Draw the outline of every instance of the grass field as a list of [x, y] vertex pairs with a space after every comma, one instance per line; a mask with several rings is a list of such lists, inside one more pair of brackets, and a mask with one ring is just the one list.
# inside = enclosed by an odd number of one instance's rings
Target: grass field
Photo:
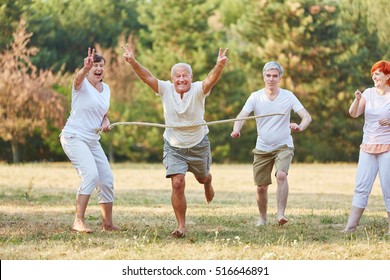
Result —
[[353, 193], [356, 164], [293, 164], [289, 174], [290, 192], [286, 214], [290, 221], [283, 227], [276, 226], [276, 215], [275, 182], [270, 188], [268, 226], [260, 228], [255, 227], [258, 214], [252, 177], [252, 165], [212, 165], [212, 171], [216, 195], [212, 203], [207, 205], [204, 200], [203, 187], [197, 183], [191, 173], [187, 174], [186, 194], [188, 203], [187, 218], [189, 234], [183, 239], [174, 239], [170, 235], [176, 224], [170, 200], [170, 180], [165, 178], [163, 164], [116, 164], [112, 166], [115, 180], [116, 198], [114, 209], [114, 220], [122, 229], [118, 232], [100, 232], [100, 212], [94, 192], [87, 210], [87, 224], [96, 232], [91, 234], [72, 233], [69, 228], [73, 220], [75, 193], [79, 180], [70, 163], [42, 163], [38, 164], [11, 165], [0, 164], [0, 259], [5, 260], [207, 260], [384, 260], [390, 259], [390, 237], [386, 235], [388, 228], [387, 217], [378, 180], [376, 182], [367, 207], [357, 232], [350, 234], [340, 233], [346, 223]]

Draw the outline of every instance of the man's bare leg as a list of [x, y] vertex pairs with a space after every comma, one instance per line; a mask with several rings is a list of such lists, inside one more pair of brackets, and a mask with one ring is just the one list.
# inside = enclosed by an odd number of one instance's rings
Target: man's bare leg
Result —
[[206, 203], [210, 203], [213, 199], [215, 194], [214, 190], [212, 186], [212, 175], [209, 173], [206, 177], [202, 178], [200, 178], [196, 176], [195, 177], [199, 183], [203, 184], [204, 185], [204, 189], [205, 195]]
[[256, 198], [260, 216], [260, 219], [256, 226], [261, 226], [266, 225], [267, 220], [267, 216], [268, 196], [268, 187], [267, 185], [263, 186], [258, 185], [257, 188]]
[[288, 220], [285, 216], [285, 212], [289, 190], [289, 188], [287, 178], [287, 174], [284, 172], [279, 170], [276, 175], [277, 181], [277, 188], [276, 192], [277, 202], [278, 213], [277, 218], [278, 216], [278, 224], [282, 226], [283, 225], [288, 222]]
[[185, 224], [186, 212], [187, 206], [185, 194], [185, 175], [181, 174], [177, 174], [172, 176], [171, 175], [172, 191], [171, 200], [174, 211], [177, 221], [178, 225], [176, 229], [172, 232], [172, 236], [179, 238], [184, 237], [187, 231]]

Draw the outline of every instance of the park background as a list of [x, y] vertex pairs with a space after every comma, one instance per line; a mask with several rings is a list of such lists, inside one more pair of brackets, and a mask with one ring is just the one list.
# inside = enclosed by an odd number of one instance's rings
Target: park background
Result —
[[[264, 63], [271, 60], [279, 61], [284, 67], [285, 71], [281, 86], [294, 92], [311, 114], [314, 121], [304, 133], [294, 135], [296, 147], [294, 161], [303, 163], [356, 162], [362, 135], [363, 118], [353, 119], [347, 114], [356, 89], [362, 90], [373, 85], [369, 70], [374, 62], [390, 57], [388, 29], [390, 18], [387, 0], [342, 0], [338, 1], [260, 0], [104, 0], [100, 1], [84, 0], [0, 0], [0, 119], [2, 126], [0, 130], [0, 162], [8, 163], [27, 162], [50, 162], [67, 161], [58, 140], [58, 136], [69, 114], [72, 79], [76, 71], [81, 68], [89, 46], [104, 54], [106, 61], [105, 82], [111, 86], [112, 97], [109, 117], [112, 123], [130, 121], [164, 123], [161, 101], [150, 89], [137, 78], [122, 57], [121, 45], [131, 41], [135, 46], [136, 58], [157, 77], [164, 80], [170, 80], [170, 67], [181, 60], [193, 66], [194, 80], [203, 80], [215, 64], [219, 48], [229, 48], [229, 60], [220, 80], [206, 102], [206, 122], [234, 118], [240, 111], [250, 93], [263, 87], [262, 70]], [[111, 162], [130, 162], [153, 163], [162, 161], [162, 129], [157, 127], [121, 126], [102, 136], [101, 142]], [[250, 163], [252, 159], [251, 149], [255, 146], [256, 134], [255, 121], [246, 121], [241, 139], [231, 139], [232, 123], [211, 126], [209, 136], [212, 145], [213, 161], [217, 163]]]
[[[357, 234], [340, 234], [346, 223], [353, 193], [358, 151], [362, 135], [363, 118], [353, 119], [347, 114], [355, 90], [373, 86], [369, 71], [373, 63], [390, 56], [388, 29], [390, 18], [387, 0], [294, 1], [238, 0], [137, 0], [83, 0], [0, 0], [0, 203], [0, 259], [16, 260], [69, 259], [121, 259], [158, 260], [197, 259], [344, 260], [388, 260], [390, 256], [387, 218], [378, 180], [375, 185]], [[71, 233], [70, 228], [74, 213], [74, 197], [79, 178], [61, 148], [58, 137], [70, 111], [71, 84], [75, 72], [81, 68], [89, 46], [103, 53], [107, 63], [105, 81], [111, 86], [112, 96], [109, 115], [111, 122], [132, 121], [164, 123], [160, 99], [136, 77], [123, 58], [120, 45], [131, 41], [135, 45], [137, 59], [161, 79], [170, 79], [170, 67], [180, 60], [193, 65], [194, 81], [203, 79], [215, 64], [219, 48], [229, 48], [229, 60], [220, 80], [206, 102], [206, 121], [235, 118], [251, 92], [263, 87], [262, 68], [267, 61], [277, 60], [286, 68], [281, 86], [294, 92], [313, 117], [313, 121], [305, 132], [293, 135], [296, 146], [294, 161], [289, 176], [291, 188], [287, 210], [290, 223], [283, 227], [276, 226], [275, 186], [270, 187], [269, 206], [269, 227], [255, 228], [257, 212], [251, 165], [256, 137], [255, 121], [247, 121], [239, 139], [231, 139], [232, 123], [209, 126], [213, 157], [212, 171], [216, 196], [210, 205], [205, 204], [202, 188], [192, 176], [187, 176], [186, 193], [189, 205], [187, 213], [189, 230], [188, 238], [173, 240], [169, 232], [176, 226], [170, 200], [170, 181], [165, 179], [162, 163], [162, 129], [156, 127], [118, 126], [100, 139], [112, 164], [116, 188], [115, 221], [122, 229], [118, 233], [100, 232], [100, 210], [95, 196], [91, 199], [86, 218], [88, 223], [96, 232], [89, 235]]]

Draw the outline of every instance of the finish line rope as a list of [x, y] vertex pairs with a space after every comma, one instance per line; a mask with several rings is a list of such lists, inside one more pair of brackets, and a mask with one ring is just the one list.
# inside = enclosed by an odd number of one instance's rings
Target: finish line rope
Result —
[[[268, 117], [280, 115], [285, 115], [280, 113], [276, 113], [274, 114], [260, 115], [247, 117], [230, 119], [214, 121], [202, 123], [201, 124], [185, 125], [174, 126], [156, 123], [140, 122], [118, 122], [110, 124], [109, 127], [111, 129], [116, 126], [123, 125], [132, 125], [147, 126], [165, 128], [174, 128], [178, 129], [189, 128], [208, 125], [212, 125], [230, 122], [247, 120], [252, 119]], [[97, 128], [95, 132], [100, 133], [101, 132], [101, 128]]]

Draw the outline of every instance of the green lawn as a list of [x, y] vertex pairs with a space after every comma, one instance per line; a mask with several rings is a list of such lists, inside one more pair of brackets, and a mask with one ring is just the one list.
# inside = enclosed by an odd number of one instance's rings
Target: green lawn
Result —
[[212, 203], [208, 205], [204, 201], [203, 187], [198, 184], [191, 173], [187, 174], [186, 194], [188, 203], [187, 218], [189, 233], [185, 239], [174, 239], [170, 235], [176, 224], [170, 200], [170, 180], [165, 178], [165, 171], [162, 164], [113, 164], [113, 170], [115, 179], [116, 197], [114, 208], [114, 220], [122, 229], [118, 232], [100, 232], [100, 212], [94, 192], [87, 210], [87, 224], [96, 232], [91, 234], [71, 233], [70, 228], [73, 219], [75, 194], [79, 179], [69, 163], [44, 163], [19, 165], [0, 165], [0, 259], [6, 260], [241, 260], [390, 260], [390, 237], [386, 234], [388, 230], [387, 217], [378, 181], [376, 182], [367, 207], [357, 232], [352, 234], [340, 233], [346, 223], [353, 193], [356, 164], [292, 164], [289, 177], [290, 191], [286, 214], [290, 221], [283, 228], [276, 225], [275, 181], [270, 187], [268, 225], [262, 228], [254, 227], [259, 214], [256, 205], [251, 165], [212, 165], [212, 171], [216, 195]]

